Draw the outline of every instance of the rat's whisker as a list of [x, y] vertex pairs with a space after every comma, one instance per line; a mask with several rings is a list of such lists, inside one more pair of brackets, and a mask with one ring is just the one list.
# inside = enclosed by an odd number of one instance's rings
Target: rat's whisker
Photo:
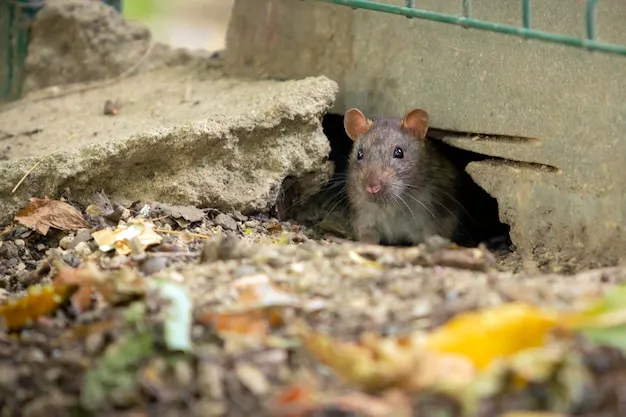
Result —
[[437, 218], [431, 210], [421, 201], [416, 197], [409, 193], [405, 194], [416, 202], [422, 206], [432, 217], [435, 220], [437, 220]]

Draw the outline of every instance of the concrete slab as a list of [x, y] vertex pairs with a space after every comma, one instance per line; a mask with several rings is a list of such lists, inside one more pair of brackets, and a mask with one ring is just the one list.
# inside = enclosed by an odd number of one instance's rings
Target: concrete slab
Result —
[[[320, 184], [329, 178], [331, 168], [328, 163], [329, 144], [321, 129], [321, 116], [332, 106], [337, 90], [337, 84], [325, 77], [309, 78], [298, 81], [250, 81], [223, 77], [219, 71], [209, 69], [201, 65], [167, 68], [145, 73], [112, 85], [47, 100], [35, 100], [28, 97], [0, 112], [0, 125], [5, 137], [0, 143], [7, 160], [0, 161], [0, 223], [9, 221], [15, 211], [31, 197], [57, 196], [61, 193], [78, 202], [89, 202], [94, 190], [101, 188], [118, 200], [157, 200], [174, 204], [191, 204], [245, 212], [264, 211], [276, 203], [284, 180], [289, 176], [304, 193], [303, 198], [318, 190]], [[103, 114], [106, 99], [119, 103], [119, 113], [115, 116]], [[15, 193], [11, 191], [26, 172], [35, 167]]]

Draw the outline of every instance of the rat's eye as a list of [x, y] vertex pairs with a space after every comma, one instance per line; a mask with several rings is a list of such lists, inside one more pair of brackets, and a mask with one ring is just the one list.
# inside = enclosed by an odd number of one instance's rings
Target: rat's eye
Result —
[[357, 153], [357, 159], [360, 160], [362, 159], [364, 154], [362, 149], [359, 149]]
[[402, 148], [398, 147], [395, 147], [393, 154], [393, 157], [396, 158], [403, 158], [404, 154]]

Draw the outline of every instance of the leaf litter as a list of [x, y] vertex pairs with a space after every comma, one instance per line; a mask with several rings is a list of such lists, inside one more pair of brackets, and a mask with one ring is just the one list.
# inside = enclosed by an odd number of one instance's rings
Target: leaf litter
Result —
[[[4, 326], [0, 334], [0, 371], [6, 375], [0, 383], [0, 409], [11, 411], [29, 409], [109, 415], [114, 412], [144, 413], [148, 405], [162, 414], [312, 416], [341, 412], [370, 417], [418, 415], [536, 417], [615, 415], [626, 412], [618, 401], [620, 384], [606, 382], [626, 377], [626, 293], [624, 269], [616, 268], [585, 272], [575, 276], [550, 275], [531, 277], [496, 271], [496, 258], [484, 248], [464, 249], [439, 241], [411, 248], [390, 248], [352, 243], [334, 243], [299, 225], [258, 215], [254, 217], [146, 202], [121, 206], [99, 191], [84, 214], [66, 202], [34, 199], [16, 217], [17, 226], [4, 230], [0, 255], [15, 261], [0, 273], [12, 277], [9, 296], [0, 306], [0, 317]], [[27, 382], [15, 396], [16, 378]], [[79, 238], [80, 244], [60, 244]]]

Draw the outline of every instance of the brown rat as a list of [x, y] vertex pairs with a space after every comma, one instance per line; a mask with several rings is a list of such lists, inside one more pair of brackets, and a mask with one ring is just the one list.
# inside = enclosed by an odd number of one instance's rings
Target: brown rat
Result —
[[352, 211], [352, 226], [358, 240], [366, 242], [396, 245], [401, 244], [416, 244], [435, 234], [451, 240], [459, 224], [462, 208], [455, 197], [459, 186], [460, 170], [440, 153], [439, 149], [426, 136], [429, 124], [429, 116], [426, 111], [419, 109], [410, 110], [403, 119], [389, 119], [369, 120], [359, 109], [349, 109], [344, 116], [344, 128], [354, 145], [349, 161], [347, 191]]

